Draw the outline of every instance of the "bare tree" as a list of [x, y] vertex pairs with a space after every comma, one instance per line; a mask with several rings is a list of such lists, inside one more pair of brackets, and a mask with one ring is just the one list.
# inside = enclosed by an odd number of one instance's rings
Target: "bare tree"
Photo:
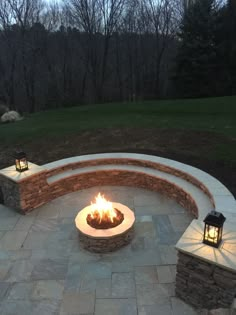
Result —
[[63, 17], [64, 15], [62, 11], [63, 11], [58, 2], [55, 0], [55, 1], [45, 4], [45, 9], [42, 13], [41, 17], [41, 21], [42, 23], [48, 31], [53, 32], [59, 29], [59, 27], [63, 24]]
[[1, 73], [2, 81], [1, 79], [2, 85], [2, 97], [11, 109], [15, 109], [15, 104], [14, 100], [15, 96], [15, 90], [14, 83], [15, 79], [16, 57], [16, 44], [12, 36], [11, 26], [12, 20], [11, 9], [10, 5], [8, 1], [0, 1], [0, 26], [1, 34], [2, 48], [4, 52], [4, 46], [9, 53], [3, 53], [0, 55]]
[[43, 10], [43, 2], [40, 0], [4, 0], [6, 6], [8, 10], [11, 21], [11, 24], [15, 24], [19, 29], [18, 36], [18, 40], [19, 50], [21, 57], [23, 72], [23, 79], [27, 102], [29, 107], [30, 112], [34, 112], [36, 104], [35, 95], [35, 87], [36, 65], [37, 51], [33, 48], [32, 38], [27, 37], [27, 33], [31, 27], [35, 24], [40, 22], [41, 14]]
[[92, 81], [96, 97], [98, 101], [102, 101], [103, 89], [106, 78], [106, 71], [111, 37], [119, 22], [123, 9], [125, 0], [68, 0], [67, 4], [69, 4], [71, 13], [74, 19], [75, 24], [81, 32], [83, 32], [87, 37], [87, 41], [84, 46], [84, 58], [85, 64], [89, 67], [84, 71], [89, 72], [91, 80]]
[[155, 68], [155, 83], [156, 97], [160, 96], [160, 72], [162, 60], [164, 53], [168, 46], [169, 40], [174, 31], [172, 22], [173, 12], [173, 8], [172, 4], [174, 4], [169, 0], [142, 0], [146, 15], [147, 19], [151, 24], [149, 27], [155, 36], [155, 48], [154, 52]]
[[152, 98], [163, 95], [163, 86], [168, 84], [168, 67], [171, 57], [168, 49], [171, 40], [175, 41], [175, 35], [179, 20], [177, 0], [68, 0], [51, 2], [46, 4], [41, 0], [0, 0], [0, 97], [6, 99], [11, 108], [26, 110], [32, 112], [42, 108], [64, 106], [78, 103], [113, 100], [126, 100], [135, 101], [139, 99]]

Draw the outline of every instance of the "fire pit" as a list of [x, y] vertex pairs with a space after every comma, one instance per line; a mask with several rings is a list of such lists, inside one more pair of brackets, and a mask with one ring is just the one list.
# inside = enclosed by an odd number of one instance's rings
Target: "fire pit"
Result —
[[133, 211], [126, 206], [122, 204], [108, 201], [99, 193], [96, 199], [96, 203], [92, 203], [80, 211], [76, 217], [75, 221], [77, 229], [79, 230], [80, 242], [84, 248], [90, 251], [100, 253], [111, 252], [129, 243], [133, 237], [135, 217]]

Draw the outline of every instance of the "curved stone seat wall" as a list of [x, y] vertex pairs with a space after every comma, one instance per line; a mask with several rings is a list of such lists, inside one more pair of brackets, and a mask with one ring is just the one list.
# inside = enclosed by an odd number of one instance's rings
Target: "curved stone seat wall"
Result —
[[[11, 177], [8, 172], [15, 174], [14, 166], [0, 171], [0, 185], [2, 188], [5, 204], [20, 210], [23, 212], [28, 212], [37, 207], [53, 199], [70, 192], [98, 185], [121, 185], [142, 187], [152, 190], [158, 191], [174, 199], [197, 217], [203, 218], [204, 215], [214, 208], [233, 217], [236, 210], [235, 200], [231, 193], [219, 181], [208, 174], [194, 167], [175, 161], [163, 158], [141, 154], [127, 153], [107, 153], [81, 156], [69, 158], [46, 164], [41, 167], [30, 163], [30, 170], [24, 173], [15, 175]], [[201, 192], [196, 198], [192, 196], [192, 192], [193, 188]], [[197, 199], [207, 199], [208, 203], [199, 203]], [[190, 191], [186, 190], [186, 186], [182, 183], [190, 183]]]
[[88, 188], [95, 186], [99, 186], [103, 185], [108, 186], [127, 186], [138, 187], [147, 189], [159, 192], [169, 197], [174, 199], [182, 206], [192, 213], [196, 217], [198, 217], [198, 209], [197, 205], [195, 201], [184, 189], [177, 185], [167, 180], [146, 174], [145, 173], [114, 169], [105, 171], [103, 170], [99, 170], [91, 172], [79, 174], [64, 178], [50, 184], [50, 191], [52, 199], [70, 192]]
[[[69, 158], [50, 163], [45, 165], [47, 169], [47, 177], [55, 176], [66, 171], [71, 170], [93, 166], [106, 165], [132, 165], [150, 168], [156, 170], [171, 174], [184, 179], [188, 181], [202, 190], [210, 199], [214, 206], [213, 196], [203, 182], [200, 181], [189, 173], [182, 171], [181, 168], [172, 167], [171, 164], [175, 165], [176, 163], [179, 164], [186, 165], [178, 162], [167, 159], [151, 156], [158, 161], [151, 161], [147, 159], [148, 155], [132, 154], [127, 154], [130, 158], [119, 157], [120, 153], [113, 153], [113, 155], [118, 155], [118, 158], [105, 158], [106, 154], [98, 154], [83, 156], [83, 158], [79, 157]], [[134, 157], [138, 155], [138, 159]], [[76, 160], [79, 159], [79, 161]]]
[[128, 165], [142, 167], [155, 170], [181, 178], [197, 187], [209, 198], [211, 205], [208, 209], [202, 209], [204, 214], [213, 209], [224, 213], [229, 216], [233, 217], [236, 212], [236, 205], [234, 197], [230, 192], [220, 181], [203, 171], [194, 167], [179, 162], [164, 158], [142, 154], [126, 153], [105, 153], [103, 154], [99, 154], [87, 155], [69, 158], [46, 164], [45, 167], [47, 170], [47, 177], [52, 178], [58, 174], [62, 174], [66, 172], [89, 167], [107, 165]]

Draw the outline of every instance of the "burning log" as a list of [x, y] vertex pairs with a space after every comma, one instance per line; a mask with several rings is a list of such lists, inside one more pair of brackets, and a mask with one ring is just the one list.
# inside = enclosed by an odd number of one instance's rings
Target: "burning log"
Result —
[[111, 222], [111, 220], [110, 216], [105, 212], [104, 211], [101, 217], [100, 212], [95, 210], [93, 213], [93, 216], [92, 214], [88, 214], [86, 221], [92, 227], [98, 229], [106, 229], [113, 228], [121, 224], [124, 219], [124, 217], [123, 213], [118, 210], [119, 209], [114, 208], [114, 213], [115, 211], [116, 215]]
[[120, 210], [113, 208], [112, 203], [108, 201], [99, 193], [97, 197], [96, 198], [96, 203], [92, 203], [91, 205], [92, 207], [92, 211], [87, 216], [86, 220], [89, 225], [94, 228], [99, 229], [107, 229], [115, 227], [122, 223], [123, 219], [124, 221], [124, 216]]

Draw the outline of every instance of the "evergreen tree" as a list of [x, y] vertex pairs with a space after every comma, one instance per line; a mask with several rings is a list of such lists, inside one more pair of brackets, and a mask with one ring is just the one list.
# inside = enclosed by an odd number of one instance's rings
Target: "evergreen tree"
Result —
[[188, 6], [185, 13], [180, 27], [179, 40], [179, 47], [176, 62], [175, 86], [178, 94], [182, 97], [201, 97], [215, 94], [215, 78], [218, 71], [217, 62], [217, 57], [215, 41], [215, 31], [217, 15], [215, 0], [197, 0]]
[[236, 0], [228, 0], [227, 4], [220, 10], [218, 27], [216, 33], [216, 39], [218, 55], [218, 60], [221, 67], [221, 75], [222, 73], [221, 79], [222, 85], [224, 89], [224, 94], [231, 95], [236, 94]]

